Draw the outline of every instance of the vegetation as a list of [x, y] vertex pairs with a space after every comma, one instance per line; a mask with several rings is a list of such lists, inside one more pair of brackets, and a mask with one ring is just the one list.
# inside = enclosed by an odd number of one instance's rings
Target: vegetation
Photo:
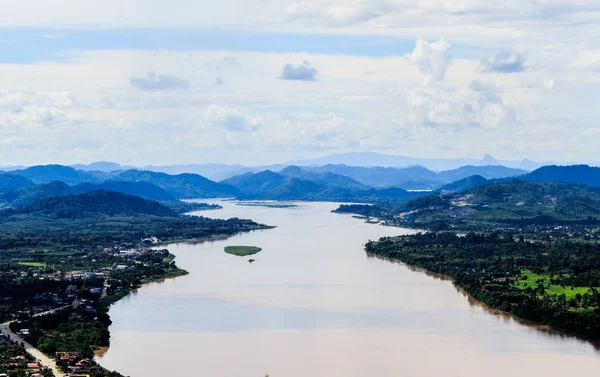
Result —
[[39, 200], [50, 197], [57, 197], [62, 196], [75, 195], [75, 191], [68, 185], [62, 182], [49, 182], [51, 183], [46, 183], [29, 186], [14, 190], [0, 193], [0, 203], [2, 203], [4, 207], [22, 207]]
[[515, 240], [511, 234], [501, 235], [497, 233], [482, 235], [471, 233], [461, 237], [453, 233], [428, 233], [392, 238], [383, 238], [376, 242], [369, 242], [366, 246], [366, 252], [399, 260], [409, 264], [451, 277], [457, 285], [477, 299], [494, 308], [507, 312], [524, 319], [537, 322], [552, 328], [596, 340], [600, 338], [600, 245], [596, 244], [564, 241], [542, 242], [527, 242], [522, 238]]
[[[27, 368], [27, 364], [37, 362], [34, 358], [26, 352], [22, 346], [18, 344], [14, 344], [10, 342], [5, 338], [0, 335], [0, 374], [4, 373], [9, 377], [28, 377], [32, 375], [31, 368]], [[39, 368], [39, 373], [44, 376], [53, 376], [53, 374], [48, 368]]]
[[145, 199], [165, 202], [168, 201], [176, 201], [175, 197], [159, 186], [146, 182], [132, 182], [111, 180], [100, 183], [92, 183], [88, 182], [73, 186], [74, 193], [83, 193], [93, 191], [108, 191], [119, 192], [125, 194], [138, 196]]
[[[377, 216], [384, 220], [390, 225], [438, 230], [451, 229], [486, 231], [497, 229], [521, 228], [525, 226], [573, 225], [594, 227], [600, 223], [600, 188], [579, 185], [525, 181], [516, 179], [505, 182], [491, 183], [458, 193], [435, 193], [419, 197], [403, 203], [376, 202], [382, 209]], [[363, 215], [366, 208], [354, 207], [352, 213]], [[342, 209], [347, 212], [349, 207]]]
[[600, 167], [591, 167], [587, 165], [553, 166], [544, 166], [520, 178], [525, 180], [545, 182], [558, 182], [576, 184], [582, 184], [595, 187], [600, 187]]
[[137, 197], [115, 193], [98, 191], [69, 197], [53, 198], [43, 201], [35, 202], [21, 209], [0, 211], [0, 263], [15, 260], [29, 262], [44, 262], [49, 258], [63, 259], [75, 250], [89, 249], [99, 245], [111, 246], [126, 243], [134, 244], [145, 238], [155, 237], [164, 242], [186, 239], [202, 239], [258, 229], [264, 229], [268, 227], [246, 220], [237, 219], [217, 220], [199, 216], [181, 216], [174, 211], [160, 204]]
[[176, 201], [159, 202], [162, 204], [173, 210], [179, 214], [184, 214], [190, 212], [198, 211], [211, 210], [222, 209], [223, 207], [217, 204], [212, 204], [196, 202], [187, 202], [176, 200]]
[[331, 212], [338, 213], [357, 214], [366, 217], [380, 217], [385, 215], [386, 211], [385, 209], [381, 207], [376, 205], [356, 204], [351, 204], [347, 205], [343, 204], [336, 209]]
[[255, 254], [261, 251], [262, 249], [258, 247], [252, 246], [227, 246], [223, 249], [226, 253], [238, 256], [246, 256]]
[[482, 186], [490, 182], [485, 178], [479, 175], [474, 175], [469, 177], [458, 180], [443, 186], [439, 190], [441, 193], [448, 194], [461, 192], [473, 189], [477, 187]]
[[170, 194], [177, 198], [182, 199], [210, 198], [217, 197], [235, 197], [240, 195], [239, 191], [233, 187], [225, 184], [214, 182], [200, 175], [187, 173], [176, 175], [172, 175], [147, 171], [131, 170], [120, 172], [111, 175], [111, 179], [123, 181], [144, 182], [153, 184], [163, 189]]

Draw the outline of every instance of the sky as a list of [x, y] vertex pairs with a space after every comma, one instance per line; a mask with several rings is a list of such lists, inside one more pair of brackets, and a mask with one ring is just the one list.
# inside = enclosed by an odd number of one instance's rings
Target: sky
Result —
[[3, 0], [0, 15], [0, 165], [69, 164], [105, 160], [137, 165], [161, 165], [189, 163], [270, 164], [337, 153], [367, 151], [418, 157], [457, 157], [480, 158], [485, 154], [507, 160], [600, 162], [600, 3], [596, 0], [367, 0], [322, 0], [300, 1], [276, 0], [125, 0]]

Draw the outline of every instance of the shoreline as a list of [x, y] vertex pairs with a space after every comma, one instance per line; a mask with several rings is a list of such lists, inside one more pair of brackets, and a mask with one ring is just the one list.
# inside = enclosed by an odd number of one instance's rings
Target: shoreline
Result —
[[507, 319], [511, 319], [523, 326], [536, 330], [549, 335], [568, 338], [587, 343], [593, 346], [596, 350], [600, 351], [600, 341], [593, 340], [579, 335], [555, 328], [533, 321], [522, 318], [515, 315], [490, 306], [476, 298], [453, 280], [450, 276], [434, 272], [421, 267], [415, 266], [394, 258], [384, 257], [374, 253], [367, 253], [368, 257], [384, 260], [402, 265], [412, 271], [419, 272], [436, 279], [451, 282], [456, 291], [466, 297], [470, 306], [477, 306], [489, 313]]
[[[205, 242], [209, 242], [225, 240], [239, 234], [252, 232], [252, 231], [273, 229], [277, 226], [268, 226], [260, 228], [242, 231], [232, 234], [222, 234], [209, 237], [194, 238], [183, 240], [175, 240], [159, 242], [153, 245], [152, 248], [156, 247], [180, 244], [182, 243], [191, 244], [200, 244]], [[111, 306], [127, 297], [132, 293], [145, 286], [154, 283], [161, 283], [167, 280], [179, 278], [191, 274], [187, 270], [177, 267], [179, 274], [171, 276], [156, 276], [145, 281], [137, 287], [131, 289], [114, 300], [105, 303], [107, 314], [110, 319], [110, 310]], [[109, 342], [109, 346], [97, 347], [90, 346], [94, 354], [93, 360], [101, 367], [110, 372], [115, 372], [119, 373], [119, 371], [110, 371], [102, 366], [99, 360], [95, 359], [98, 357], [102, 358], [110, 349], [110, 340]], [[172, 254], [176, 260], [176, 255]]]

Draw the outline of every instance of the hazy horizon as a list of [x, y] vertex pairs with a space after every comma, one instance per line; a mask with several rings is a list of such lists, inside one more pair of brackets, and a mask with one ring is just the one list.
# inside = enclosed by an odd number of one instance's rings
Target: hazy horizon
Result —
[[[103, 160], [60, 162], [45, 162], [26, 164], [0, 164], [0, 169], [46, 165], [83, 166], [88, 166], [96, 164], [115, 164], [124, 167], [133, 167], [137, 168], [152, 167], [191, 166], [196, 165], [235, 166], [251, 168], [258, 167], [301, 165], [310, 165], [319, 166], [325, 164], [343, 164], [353, 166], [392, 166], [397, 167], [420, 166], [419, 161], [405, 165], [399, 164], [369, 164], [369, 159], [359, 164], [352, 164], [352, 162], [344, 162], [343, 159], [353, 159], [367, 155], [373, 159], [389, 158], [402, 158], [413, 160], [431, 161], [432, 165], [439, 161], [454, 162], [460, 166], [476, 163], [481, 166], [488, 165], [512, 165], [516, 166], [521, 163], [543, 166], [548, 164], [565, 165], [586, 164], [592, 166], [598, 165], [599, 161], [561, 161], [557, 160], [547, 161], [535, 161], [526, 157], [519, 159], [500, 159], [488, 154], [479, 157], [446, 157], [424, 156], [415, 156], [367, 151], [358, 151], [356, 152], [336, 153], [309, 157], [293, 160], [277, 161], [261, 164], [250, 164], [243, 161], [226, 163], [217, 161], [176, 162], [171, 164], [127, 163], [117, 159]], [[321, 160], [343, 160], [340, 162], [328, 162], [320, 163]]]

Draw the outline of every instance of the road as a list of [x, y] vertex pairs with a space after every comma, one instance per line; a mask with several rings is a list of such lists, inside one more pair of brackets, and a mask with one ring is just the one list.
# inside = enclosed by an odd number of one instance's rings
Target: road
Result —
[[[47, 356], [30, 344], [26, 342], [20, 337], [14, 333], [10, 329], [10, 322], [0, 324], [0, 331], [4, 334], [8, 336], [10, 340], [14, 342], [23, 343], [27, 352], [39, 361], [42, 366], [50, 368], [56, 377], [63, 376], [65, 375], [61, 372], [60, 372], [56, 365], [55, 361]], [[35, 317], [53, 313], [60, 310], [67, 308], [68, 306], [58, 308], [45, 312], [36, 314]]]

